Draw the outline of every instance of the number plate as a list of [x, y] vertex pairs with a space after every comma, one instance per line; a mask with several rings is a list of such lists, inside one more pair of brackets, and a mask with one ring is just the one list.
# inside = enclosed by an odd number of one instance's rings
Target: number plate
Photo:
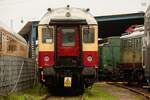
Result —
[[72, 78], [70, 77], [64, 77], [64, 87], [71, 87], [72, 82]]

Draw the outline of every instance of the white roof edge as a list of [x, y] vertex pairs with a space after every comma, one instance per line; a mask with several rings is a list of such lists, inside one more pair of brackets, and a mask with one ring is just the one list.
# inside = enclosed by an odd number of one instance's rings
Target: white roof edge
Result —
[[144, 26], [141, 26], [136, 28], [135, 27], [134, 32], [131, 33], [120, 37], [121, 39], [132, 38], [136, 37], [140, 37], [144, 35]]
[[[66, 7], [64, 7], [60, 8], [52, 9], [52, 10], [47, 12], [41, 19], [39, 23], [40, 25], [45, 24], [43, 25], [48, 24], [49, 24], [51, 20], [52, 19], [58, 20], [57, 19], [59, 20], [60, 19], [68, 19], [75, 20], [79, 20], [83, 19], [81, 20], [86, 20], [87, 24], [97, 24], [97, 22], [93, 15], [87, 11], [83, 9], [79, 8], [75, 8], [71, 7], [67, 9]], [[66, 15], [67, 12], [71, 13], [70, 14], [70, 15], [68, 18]]]
[[[6, 26], [0, 26], [0, 28], [9, 33], [10, 34], [11, 34], [15, 37], [17, 38], [24, 43], [27, 44], [26, 40], [21, 36], [19, 34], [15, 33], [12, 32], [14, 31], [9, 30], [9, 28]], [[7, 30], [7, 29], [8, 29], [8, 30]]]
[[121, 36], [120, 38], [123, 39], [132, 38], [136, 37], [140, 37], [144, 35], [144, 31], [140, 32], [134, 32], [128, 35]]
[[14, 33], [14, 31], [2, 22], [0, 20], [0, 28], [1, 28], [7, 31], [7, 32]]

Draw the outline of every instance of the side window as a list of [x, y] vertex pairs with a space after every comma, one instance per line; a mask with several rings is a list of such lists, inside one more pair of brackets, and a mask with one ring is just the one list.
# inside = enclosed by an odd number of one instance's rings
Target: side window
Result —
[[132, 49], [134, 49], [134, 39], [133, 37], [131, 41]]
[[43, 28], [42, 31], [42, 43], [52, 43], [53, 41], [53, 28]]
[[7, 51], [9, 52], [13, 52], [17, 50], [17, 42], [15, 40], [11, 39], [9, 39], [10, 41], [8, 43]]
[[140, 36], [139, 41], [139, 52], [142, 48], [142, 38]]
[[132, 39], [129, 39], [128, 42], [128, 47], [131, 48], [132, 48]]
[[121, 47], [124, 48], [125, 48], [125, 40], [122, 40], [121, 43], [122, 44]]
[[2, 32], [0, 32], [0, 51], [2, 51]]
[[95, 32], [94, 28], [84, 28], [83, 31], [83, 42], [86, 43], [94, 43], [94, 30]]
[[138, 48], [138, 39], [136, 37], [136, 48]]
[[124, 48], [127, 48], [127, 40], [124, 40]]
[[124, 42], [125, 41], [121, 40], [121, 48], [125, 47], [124, 46]]
[[136, 47], [136, 39], [134, 37], [134, 50]]

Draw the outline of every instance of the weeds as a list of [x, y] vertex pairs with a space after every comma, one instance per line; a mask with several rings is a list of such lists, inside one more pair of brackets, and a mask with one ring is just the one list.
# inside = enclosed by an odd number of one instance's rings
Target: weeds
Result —
[[101, 90], [100, 86], [97, 84], [93, 85], [94, 86], [90, 89], [86, 89], [84, 95], [84, 99], [87, 100], [118, 100], [116, 98], [107, 92], [103, 90]]
[[41, 96], [48, 93], [48, 91], [46, 87], [39, 83], [37, 83], [34, 87], [26, 90], [12, 93], [10, 95], [6, 96], [0, 97], [0, 100], [41, 100]]

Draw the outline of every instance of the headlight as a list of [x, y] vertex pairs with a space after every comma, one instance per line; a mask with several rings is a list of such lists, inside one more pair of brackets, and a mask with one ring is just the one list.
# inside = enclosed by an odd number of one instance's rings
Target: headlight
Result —
[[45, 56], [44, 59], [44, 61], [49, 61], [49, 56]]
[[92, 56], [88, 56], [87, 59], [88, 62], [92, 62], [93, 59]]

